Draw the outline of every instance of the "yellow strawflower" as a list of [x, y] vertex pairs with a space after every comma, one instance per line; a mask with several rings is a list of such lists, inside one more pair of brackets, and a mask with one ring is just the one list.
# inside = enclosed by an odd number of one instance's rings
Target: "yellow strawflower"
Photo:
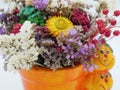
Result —
[[49, 30], [50, 34], [52, 34], [52, 36], [56, 37], [57, 36], [61, 33], [66, 34], [66, 31], [74, 27], [73, 24], [70, 20], [65, 17], [59, 16], [60, 17], [55, 16], [53, 17], [52, 17], [46, 21], [46, 26]]

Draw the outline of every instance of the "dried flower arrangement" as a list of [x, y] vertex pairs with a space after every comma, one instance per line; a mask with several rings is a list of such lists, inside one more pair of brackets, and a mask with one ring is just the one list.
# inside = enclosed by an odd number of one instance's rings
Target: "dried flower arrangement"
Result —
[[55, 70], [60, 68], [71, 67], [81, 64], [87, 69], [92, 70], [97, 67], [93, 62], [93, 60], [96, 56], [97, 51], [101, 45], [107, 43], [105, 42], [115, 36], [119, 36], [120, 32], [119, 30], [115, 30], [118, 24], [117, 20], [114, 18], [120, 16], [120, 10], [116, 10], [114, 11], [112, 16], [109, 17], [109, 10], [108, 10], [106, 2], [102, 1], [98, 1], [92, 0], [97, 4], [96, 6], [92, 5], [89, 5], [81, 0], [24, 0], [14, 0], [16, 1], [11, 1], [11, 5], [12, 7], [6, 12], [2, 12], [2, 14], [0, 14], [0, 24], [1, 22], [0, 31], [0, 50], [3, 54], [5, 59], [5, 65], [4, 63], [5, 70], [11, 71], [13, 70], [24, 69], [28, 70], [34, 66], [35, 65], [48, 68]]

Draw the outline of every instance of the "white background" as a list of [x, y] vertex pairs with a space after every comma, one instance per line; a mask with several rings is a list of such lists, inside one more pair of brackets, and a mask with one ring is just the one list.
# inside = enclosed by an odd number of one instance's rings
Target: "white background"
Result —
[[[3, 67], [3, 61], [0, 57], [0, 90], [23, 90], [23, 89], [20, 77], [18, 73], [16, 73], [4, 72]], [[114, 81], [113, 88], [110, 90], [120, 90], [120, 36], [118, 37], [113, 39], [108, 42], [110, 44], [114, 51], [114, 53], [116, 60], [115, 66], [110, 70], [111, 73]], [[1, 1], [3, 0], [0, 0], [0, 9], [2, 8], [6, 8], [7, 6], [6, 4]], [[119, 3], [120, 5], [120, 0], [118, 0], [118, 2], [116, 6], [116, 8], [120, 10], [120, 6]]]

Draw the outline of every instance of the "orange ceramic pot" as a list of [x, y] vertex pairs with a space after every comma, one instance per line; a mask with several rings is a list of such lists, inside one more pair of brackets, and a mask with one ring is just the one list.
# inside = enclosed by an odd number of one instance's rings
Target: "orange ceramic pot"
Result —
[[70, 68], [60, 69], [56, 71], [51, 71], [53, 70], [38, 67], [34, 67], [30, 70], [28, 71], [24, 70], [20, 70], [20, 73], [22, 80], [24, 88], [24, 90], [81, 90], [80, 87], [84, 77], [87, 72], [86, 73], [83, 69], [83, 66], [79, 65], [81, 66], [77, 66], [73, 68]]

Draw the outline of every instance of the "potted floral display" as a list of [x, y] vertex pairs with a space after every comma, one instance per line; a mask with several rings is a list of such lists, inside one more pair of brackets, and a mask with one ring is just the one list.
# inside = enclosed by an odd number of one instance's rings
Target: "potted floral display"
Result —
[[[112, 49], [107, 43], [107, 41], [114, 37], [119, 36], [120, 31], [116, 28], [119, 24], [115, 17], [120, 17], [120, 10], [115, 10], [112, 12], [112, 16], [110, 16], [110, 12], [108, 4], [103, 0], [92, 0], [93, 4], [85, 0], [10, 0], [8, 3], [10, 4], [7, 12], [1, 11], [0, 18], [0, 51], [5, 59], [4, 64], [4, 69], [7, 71], [13, 71], [17, 70], [20, 74], [23, 82], [24, 89], [27, 90], [110, 90], [112, 86], [112, 80], [109, 71], [114, 65], [114, 57]], [[100, 83], [96, 84], [99, 80]], [[95, 81], [93, 77], [96, 77]], [[105, 77], [105, 81], [101, 81], [104, 79]]]

